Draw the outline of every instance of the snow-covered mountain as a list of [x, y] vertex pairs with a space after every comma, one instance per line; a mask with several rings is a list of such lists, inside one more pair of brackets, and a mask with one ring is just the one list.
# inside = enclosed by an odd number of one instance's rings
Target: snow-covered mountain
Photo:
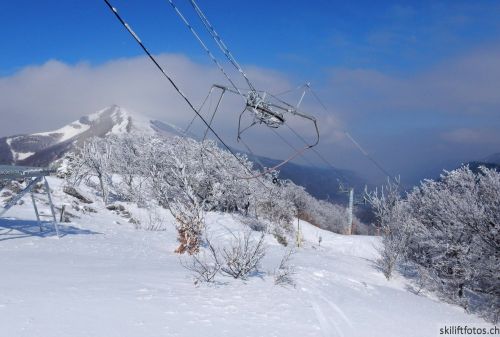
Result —
[[89, 138], [96, 136], [101, 137], [111, 134], [120, 134], [130, 132], [134, 130], [149, 133], [157, 133], [165, 135], [178, 135], [182, 133], [180, 129], [167, 123], [155, 120], [139, 115], [131, 113], [116, 105], [105, 108], [90, 115], [84, 116], [77, 120], [56, 130], [31, 134], [9, 136], [0, 139], [0, 164], [15, 164], [24, 165], [45, 166], [58, 159], [75, 145], [79, 145]]

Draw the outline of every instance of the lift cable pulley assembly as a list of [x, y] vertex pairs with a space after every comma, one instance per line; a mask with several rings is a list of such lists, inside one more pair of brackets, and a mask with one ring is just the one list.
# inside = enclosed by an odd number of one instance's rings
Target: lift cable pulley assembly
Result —
[[[286, 123], [285, 114], [291, 114], [309, 121], [313, 124], [316, 136], [315, 142], [306, 143], [304, 147], [296, 150], [293, 146], [294, 151], [290, 156], [280, 163], [270, 168], [263, 168], [264, 171], [257, 175], [257, 177], [275, 170], [290, 161], [303, 154], [305, 150], [312, 148], [318, 144], [320, 137], [316, 119], [313, 117], [298, 110], [299, 106], [304, 96], [305, 92], [304, 93], [296, 106], [288, 103], [266, 91], [261, 91], [257, 90], [250, 80], [246, 73], [232, 54], [222, 39], [201, 9], [194, 0], [189, 0], [192, 6], [202, 23], [208, 33], [213, 39], [221, 51], [227, 59], [243, 77], [248, 87], [246, 90], [238, 88], [211, 51], [203, 41], [198, 33], [180, 10], [173, 0], [168, 0], [168, 2], [210, 58], [217, 66], [230, 83], [231, 87], [223, 86], [225, 85], [214, 84], [210, 90], [209, 95], [213, 93], [215, 88], [220, 90], [219, 103], [226, 94], [233, 94], [242, 97], [244, 102], [244, 107], [239, 116], [238, 120], [237, 139], [255, 159], [256, 157], [247, 143], [243, 141], [242, 135], [247, 130], [256, 125], [262, 124], [272, 129], [278, 128]], [[250, 113], [252, 120], [249, 125], [243, 126], [242, 119], [245, 113]], [[220, 105], [218, 104], [212, 115], [211, 121], [217, 112]]]

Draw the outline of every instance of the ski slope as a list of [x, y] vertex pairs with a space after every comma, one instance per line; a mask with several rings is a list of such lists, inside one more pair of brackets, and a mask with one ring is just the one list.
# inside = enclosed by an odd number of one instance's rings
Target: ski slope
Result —
[[[485, 324], [480, 318], [466, 313], [461, 308], [444, 303], [424, 294], [417, 295], [408, 290], [408, 281], [399, 276], [389, 282], [375, 267], [377, 237], [343, 236], [321, 230], [302, 222], [305, 245], [294, 254], [296, 288], [276, 286], [270, 273], [276, 268], [285, 250], [271, 237], [266, 238], [267, 252], [260, 273], [243, 281], [220, 276], [216, 284], [195, 287], [189, 272], [180, 265], [178, 255], [173, 252], [177, 245], [172, 218], [164, 212], [166, 231], [151, 231], [137, 230], [123, 217], [108, 210], [97, 201], [90, 205], [97, 213], [70, 211], [78, 216], [73, 222], [59, 225], [63, 236], [58, 240], [48, 224], [40, 234], [29, 200], [25, 198], [26, 202], [6, 213], [10, 218], [0, 220], [0, 336], [80, 337], [193, 336], [237, 337], [250, 336], [324, 337], [389, 336], [438, 336], [438, 327], [450, 323]], [[243, 229], [238, 219], [230, 215], [211, 213], [207, 215], [208, 229], [216, 241], [230, 240], [228, 229], [235, 231]], [[70, 204], [73, 198], [61, 192], [61, 180], [50, 178], [56, 205]], [[122, 203], [135, 217], [147, 221], [144, 210]], [[40, 210], [49, 215], [48, 207], [40, 199]], [[323, 238], [318, 247], [318, 236]]]

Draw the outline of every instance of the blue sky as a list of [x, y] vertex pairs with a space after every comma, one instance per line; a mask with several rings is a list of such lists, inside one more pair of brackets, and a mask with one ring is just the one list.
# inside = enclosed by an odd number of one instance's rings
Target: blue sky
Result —
[[[286, 71], [298, 77], [318, 77], [326, 67], [352, 67], [374, 68], [394, 73], [411, 74], [456, 54], [494, 42], [498, 42], [500, 29], [500, 4], [496, 1], [387, 1], [383, 2], [365, 1], [339, 1], [323, 0], [311, 2], [295, 1], [221, 1], [200, 2], [208, 16], [242, 62]], [[98, 64], [115, 58], [139, 55], [140, 51], [110, 16], [102, 1], [2, 1], [0, 3], [0, 18], [5, 29], [3, 35], [4, 47], [0, 57], [0, 70], [3, 75], [10, 74], [27, 65], [39, 64], [53, 58], [70, 63], [86, 61]], [[145, 1], [113, 1], [115, 5], [155, 52], [171, 52], [185, 54], [199, 61], [206, 61], [198, 46], [180, 22], [165, 0]], [[182, 1], [177, 1], [179, 6], [187, 12], [191, 9]]]
[[[394, 172], [415, 176], [461, 161], [500, 151], [500, 137], [494, 135], [500, 128], [500, 101], [491, 89], [500, 87], [498, 77], [500, 65], [500, 1], [313, 1], [198, 1], [200, 5], [241, 63], [258, 74], [273, 75], [291, 86], [310, 81], [331, 109], [332, 116], [321, 116], [336, 119], [336, 127], [348, 129], [361, 140], [369, 151]], [[96, 71], [114, 62], [142, 56], [141, 51], [124, 31], [102, 1], [0, 1], [0, 17], [3, 47], [0, 56], [0, 81], [11, 83], [28, 69], [48, 70], [47, 62], [54, 60], [73, 70], [83, 64]], [[192, 66], [211, 67], [209, 60], [165, 0], [131, 1], [111, 1], [155, 54], [180, 55], [192, 62]], [[330, 149], [339, 145], [333, 141], [323, 144], [322, 152], [336, 159], [341, 156], [339, 165], [363, 171], [368, 164], [354, 154]], [[198, 24], [187, 1], [175, 1], [194, 24]], [[5, 107], [28, 114], [13, 101], [3, 107], [2, 114], [11, 114]], [[39, 131], [21, 125], [15, 132]], [[410, 151], [417, 161], [409, 163], [405, 155]], [[53, 119], [64, 125], [63, 112]], [[54, 111], [60, 109], [54, 99], [49, 103]], [[1, 134], [12, 130], [12, 126], [5, 124], [5, 129], [0, 128]], [[328, 123], [324, 122], [325, 133], [329, 135]], [[134, 109], [141, 110], [140, 103]]]

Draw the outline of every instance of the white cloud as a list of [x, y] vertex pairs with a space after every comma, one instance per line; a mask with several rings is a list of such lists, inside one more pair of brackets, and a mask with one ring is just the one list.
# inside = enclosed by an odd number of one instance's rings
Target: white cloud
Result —
[[416, 111], [440, 114], [467, 115], [475, 114], [479, 115], [498, 114], [500, 107], [500, 96], [497, 91], [500, 86], [500, 48], [485, 48], [438, 64], [433, 67], [412, 75], [404, 76], [391, 75], [380, 71], [369, 69], [332, 69], [330, 86], [335, 89], [332, 93], [333, 99], [338, 102], [340, 110], [348, 110], [349, 114], [365, 115], [367, 111], [383, 111], [388, 113], [407, 114], [412, 114]]

